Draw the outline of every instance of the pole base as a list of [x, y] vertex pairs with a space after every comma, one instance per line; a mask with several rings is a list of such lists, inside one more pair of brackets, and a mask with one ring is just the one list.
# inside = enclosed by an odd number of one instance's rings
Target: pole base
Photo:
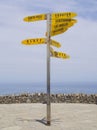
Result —
[[51, 122], [49, 121], [47, 121], [47, 126], [50, 126], [51, 124]]

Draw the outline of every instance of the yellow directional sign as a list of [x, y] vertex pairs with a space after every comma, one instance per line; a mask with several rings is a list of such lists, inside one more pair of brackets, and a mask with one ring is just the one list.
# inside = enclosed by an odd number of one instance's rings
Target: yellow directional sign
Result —
[[57, 29], [62, 28], [60, 27], [66, 28], [70, 27], [74, 25], [75, 24], [71, 22], [67, 22], [65, 23], [53, 24], [52, 23], [51, 30], [53, 30]]
[[25, 22], [31, 22], [43, 20], [46, 20], [46, 14], [38, 14], [40, 15], [28, 16], [23, 19]]
[[[27, 39], [22, 41], [22, 44], [27, 45], [33, 45], [46, 44], [46, 39], [44, 38], [35, 38], [33, 39]], [[61, 47], [61, 44], [58, 42], [54, 40], [51, 40], [51, 41], [50, 45], [54, 46], [58, 48]]]
[[59, 35], [60, 34], [65, 33], [63, 32], [67, 31], [68, 28], [64, 28], [63, 27], [53, 30], [51, 30], [51, 36]]
[[52, 48], [50, 48], [51, 56], [54, 57], [58, 58], [69, 59], [71, 57], [65, 53], [61, 52], [54, 51]]
[[61, 44], [58, 42], [54, 40], [51, 40], [51, 45], [56, 47], [59, 48], [61, 47]]
[[41, 44], [45, 44], [45, 38], [35, 38], [33, 39], [27, 39], [22, 41], [22, 44], [29, 45], [34, 45]]
[[77, 23], [77, 20], [75, 19], [69, 19], [65, 18], [67, 19], [63, 18], [58, 18], [60, 19], [56, 19], [52, 20], [52, 24], [65, 23], [69, 22], [76, 23]]
[[72, 18], [76, 16], [77, 16], [77, 14], [73, 12], [61, 12], [59, 13], [53, 13], [52, 15], [52, 19], [67, 18]]

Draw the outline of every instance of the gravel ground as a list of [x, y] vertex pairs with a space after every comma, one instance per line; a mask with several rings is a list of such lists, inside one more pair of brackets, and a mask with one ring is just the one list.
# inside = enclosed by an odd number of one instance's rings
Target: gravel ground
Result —
[[37, 104], [32, 103], [34, 104], [0, 104], [0, 130], [97, 130], [97, 105], [93, 104], [67, 104], [63, 103], [55, 104], [51, 104], [51, 126], [48, 126], [44, 123], [46, 123], [46, 104], [42, 104], [36, 103]]

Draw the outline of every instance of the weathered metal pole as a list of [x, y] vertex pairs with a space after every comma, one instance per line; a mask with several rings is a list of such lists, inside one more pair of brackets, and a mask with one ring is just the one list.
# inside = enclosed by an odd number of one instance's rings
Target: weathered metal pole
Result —
[[51, 14], [47, 14], [47, 125], [50, 126], [51, 124], [51, 107], [50, 94], [50, 39], [51, 25]]

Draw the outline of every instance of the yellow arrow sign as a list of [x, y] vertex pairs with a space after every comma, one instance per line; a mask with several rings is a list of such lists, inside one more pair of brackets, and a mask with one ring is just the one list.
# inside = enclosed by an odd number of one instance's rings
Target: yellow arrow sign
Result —
[[54, 57], [58, 58], [69, 59], [71, 57], [65, 53], [61, 52], [54, 51], [52, 48], [50, 48], [51, 56]]
[[51, 45], [56, 47], [59, 48], [61, 47], [61, 44], [58, 42], [54, 40], [51, 40]]
[[65, 33], [63, 32], [67, 31], [68, 28], [64, 28], [63, 27], [53, 30], [51, 30], [51, 36], [59, 35], [60, 34]]
[[65, 23], [53, 24], [52, 23], [51, 30], [55, 30], [60, 28], [63, 27], [61, 28], [66, 28], [70, 27], [74, 25], [75, 24], [71, 22], [67, 22]]
[[74, 23], [77, 23], [77, 20], [75, 19], [71, 19], [59, 18], [60, 19], [56, 19], [52, 20], [52, 24], [65, 23], [70, 22]]
[[46, 14], [38, 14], [40, 15], [28, 16], [23, 19], [25, 22], [31, 22], [43, 20], [46, 20]]
[[76, 16], [77, 16], [77, 14], [73, 12], [62, 12], [58, 13], [53, 13], [52, 15], [52, 19], [65, 18], [72, 18]]
[[45, 38], [36, 38], [32, 39], [27, 39], [22, 41], [22, 44], [29, 45], [44, 44], [45, 44]]
[[[22, 44], [27, 45], [33, 45], [46, 44], [46, 39], [44, 38], [35, 38], [33, 39], [27, 39], [22, 41]], [[50, 45], [54, 46], [58, 48], [61, 47], [61, 44], [58, 42], [54, 40], [51, 40], [51, 41]]]

